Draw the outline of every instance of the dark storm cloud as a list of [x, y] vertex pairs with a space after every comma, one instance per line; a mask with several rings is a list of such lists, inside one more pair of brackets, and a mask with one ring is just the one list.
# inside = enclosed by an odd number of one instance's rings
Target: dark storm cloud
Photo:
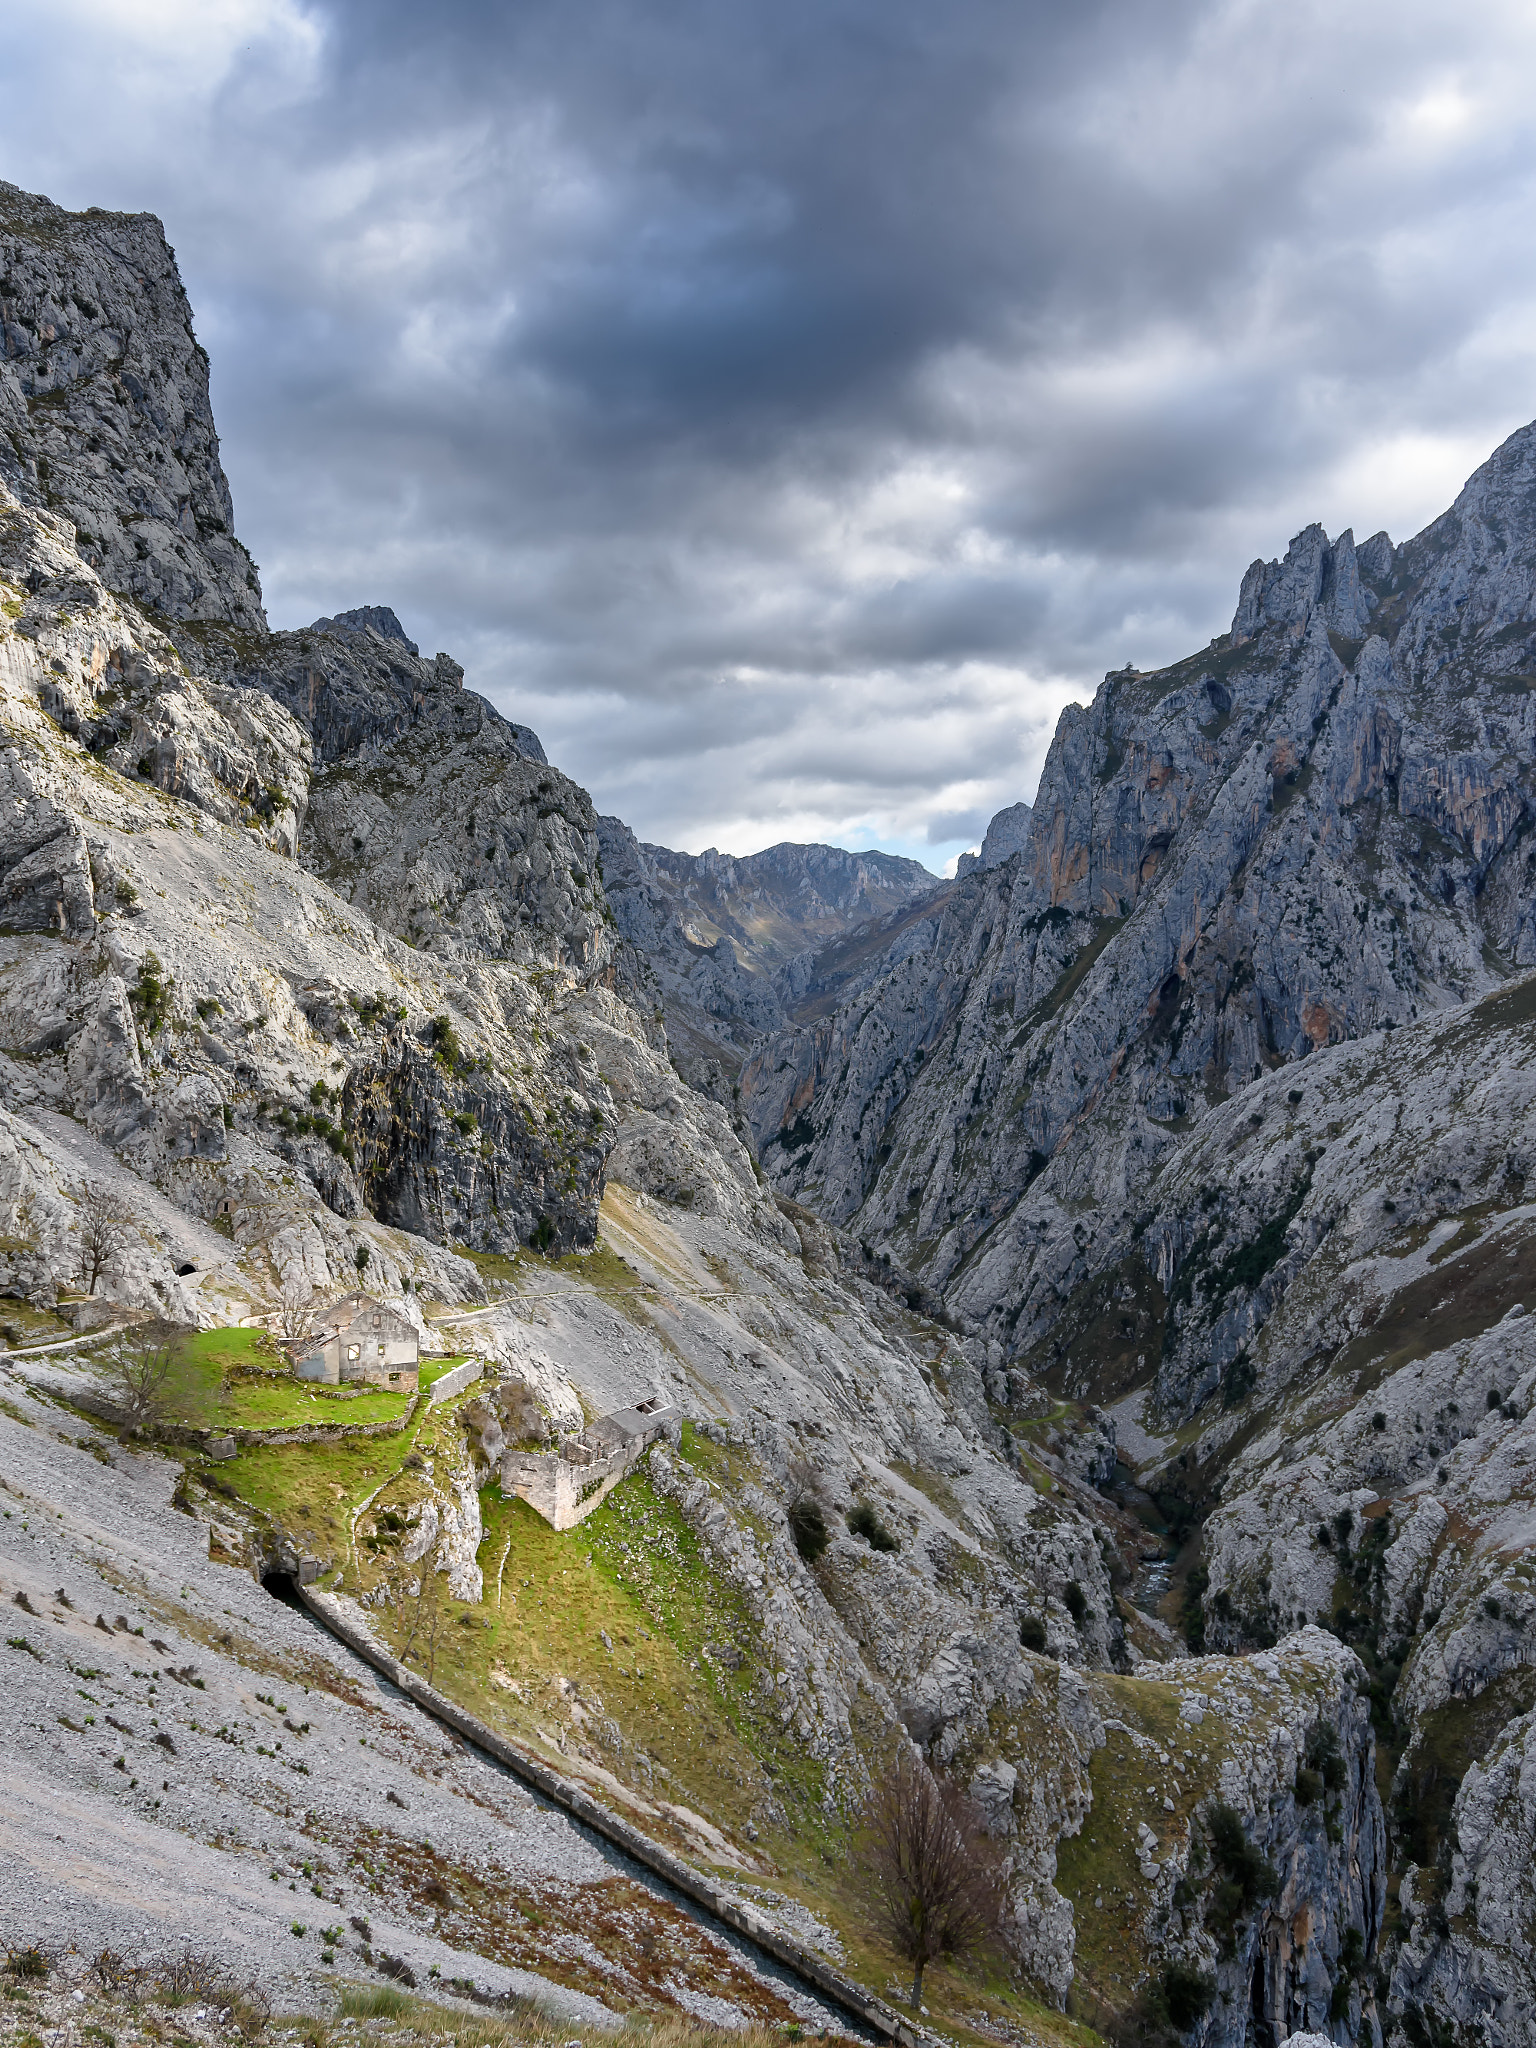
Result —
[[[354, 602], [394, 602], [417, 637], [465, 657], [474, 684], [541, 729], [553, 755], [652, 839], [746, 847], [793, 835], [951, 849], [1001, 804], [1031, 793], [1057, 708], [1115, 663], [1172, 658], [1226, 623], [1242, 568], [1308, 520], [1408, 528], [1435, 512], [1494, 442], [1536, 409], [1530, 358], [1532, 129], [1519, 87], [1535, 51], [1525, 9], [1149, 0], [1037, 5], [980, 0], [689, 0], [445, 6], [170, 0], [131, 16], [103, 0], [59, 0], [65, 17], [17, 37], [18, 119], [1, 170], [70, 204], [153, 205], [176, 241], [209, 347], [240, 526], [262, 563], [273, 619], [289, 625]], [[93, 106], [86, 133], [60, 109]]]

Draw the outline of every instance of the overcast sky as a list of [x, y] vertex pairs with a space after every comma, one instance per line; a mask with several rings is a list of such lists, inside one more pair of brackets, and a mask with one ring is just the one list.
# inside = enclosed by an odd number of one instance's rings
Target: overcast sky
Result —
[[652, 841], [747, 852], [784, 837], [887, 846], [945, 868], [1001, 805], [1032, 794], [1059, 707], [1128, 659], [1143, 668], [1182, 655], [1228, 625], [1243, 568], [1310, 520], [1403, 538], [1436, 514], [1497, 442], [1536, 413], [1535, 11], [1530, 5], [1146, 0], [430, 0], [54, 0], [3, 10], [6, 81], [0, 174], [71, 207], [151, 208], [166, 221], [206, 344], [239, 530], [261, 565], [270, 618], [285, 627], [358, 603], [392, 603], [414, 638], [464, 660], [471, 685], [541, 732], [551, 757]]

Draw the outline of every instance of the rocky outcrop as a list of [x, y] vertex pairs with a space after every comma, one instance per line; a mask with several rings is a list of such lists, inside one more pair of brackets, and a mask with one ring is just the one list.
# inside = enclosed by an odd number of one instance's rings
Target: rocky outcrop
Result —
[[595, 1242], [597, 1205], [612, 1138], [604, 1124], [613, 1104], [593, 1075], [570, 1075], [593, 1089], [594, 1100], [567, 1090], [540, 1103], [497, 1071], [492, 1061], [467, 1055], [446, 1015], [423, 1043], [403, 1032], [386, 1032], [372, 1058], [353, 1064], [341, 1093], [341, 1124], [353, 1141], [359, 1185], [378, 1219], [422, 1237], [490, 1252], [515, 1253], [521, 1243], [564, 1252]]
[[613, 970], [617, 939], [605, 908], [598, 872], [598, 841], [590, 798], [564, 776], [522, 753], [508, 727], [491, 721], [471, 734], [455, 736], [433, 727], [344, 758], [316, 777], [299, 858], [369, 917], [421, 950], [449, 959], [505, 959], [570, 969], [589, 982]]
[[266, 631], [256, 567], [233, 533], [233, 514], [209, 401], [207, 356], [195, 338], [188, 304], [161, 224], [153, 215], [89, 211], [76, 215], [0, 181], [0, 479], [24, 504], [50, 510], [68, 523], [84, 560], [110, 589], [124, 593], [166, 621], [215, 620], [255, 637]]
[[957, 864], [957, 879], [979, 869], [987, 869], [998, 866], [1022, 850], [1027, 841], [1032, 808], [1028, 803], [1019, 802], [998, 812], [991, 821], [978, 854], [962, 853]]
[[215, 625], [189, 624], [179, 630], [190, 659], [221, 679], [274, 697], [311, 734], [316, 762], [325, 768], [406, 735], [485, 743], [502, 757], [515, 753], [542, 764], [546, 758], [535, 733], [505, 719], [484, 699], [464, 689], [464, 668], [444, 652], [426, 661], [404, 634], [392, 610], [370, 606], [295, 632], [271, 633], [258, 642]]

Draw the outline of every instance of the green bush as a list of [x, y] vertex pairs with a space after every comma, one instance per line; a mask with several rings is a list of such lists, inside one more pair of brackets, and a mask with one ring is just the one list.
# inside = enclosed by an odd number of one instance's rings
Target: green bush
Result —
[[1044, 1621], [1039, 1615], [1032, 1614], [1022, 1617], [1019, 1626], [1019, 1636], [1022, 1647], [1037, 1653], [1045, 1653], [1047, 1646], [1047, 1634]]
[[1209, 1586], [1209, 1571], [1203, 1564], [1196, 1564], [1188, 1571], [1181, 1599], [1181, 1619], [1186, 1639], [1191, 1649], [1199, 1654], [1205, 1649], [1205, 1620], [1203, 1598]]
[[874, 1551], [887, 1553], [899, 1550], [898, 1540], [883, 1524], [873, 1506], [867, 1502], [858, 1502], [847, 1516], [847, 1526], [852, 1534], [865, 1540]]
[[791, 1504], [787, 1517], [791, 1535], [798, 1553], [805, 1562], [814, 1564], [826, 1550], [830, 1540], [830, 1534], [821, 1507], [812, 1499], [801, 1497]]
[[1225, 1954], [1235, 1953], [1237, 1927], [1250, 1916], [1261, 1899], [1272, 1896], [1279, 1884], [1274, 1867], [1247, 1838], [1241, 1817], [1228, 1803], [1217, 1801], [1206, 1816], [1205, 1828], [1218, 1878], [1211, 1895], [1208, 1923], [1218, 1935]]
[[1089, 1611], [1088, 1602], [1081, 1584], [1074, 1579], [1068, 1583], [1061, 1597], [1075, 1625], [1081, 1626]]
[[1347, 1783], [1348, 1773], [1346, 1764], [1340, 1749], [1338, 1733], [1330, 1723], [1323, 1723], [1312, 1729], [1307, 1748], [1307, 1762], [1313, 1771], [1320, 1774], [1323, 1785], [1330, 1794], [1342, 1791]]
[[463, 1060], [462, 1047], [449, 1017], [445, 1014], [440, 1014], [431, 1019], [430, 1034], [434, 1058], [442, 1065], [450, 1070], [457, 1068]]
[[1215, 1980], [1191, 1966], [1177, 1962], [1169, 1965], [1163, 1972], [1160, 1981], [1162, 1997], [1170, 2022], [1180, 2032], [1186, 2032], [1208, 2011], [1215, 1997]]
[[1323, 1795], [1323, 1779], [1317, 1770], [1304, 1766], [1297, 1770], [1294, 1791], [1296, 1802], [1299, 1806], [1308, 1806], [1317, 1802]]

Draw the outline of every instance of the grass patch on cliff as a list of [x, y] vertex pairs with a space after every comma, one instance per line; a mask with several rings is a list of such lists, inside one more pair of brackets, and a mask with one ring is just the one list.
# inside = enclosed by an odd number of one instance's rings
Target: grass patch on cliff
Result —
[[[483, 1538], [478, 1555], [486, 1589], [481, 1603], [448, 1602], [452, 1617], [439, 1633], [434, 1682], [473, 1711], [575, 1776], [586, 1775], [597, 1794], [700, 1860], [731, 1868], [732, 1856], [664, 1808], [683, 1807], [723, 1831], [748, 1869], [758, 1862], [747, 1827], [772, 1836], [775, 1861], [810, 1850], [825, 1834], [822, 1772], [794, 1733], [781, 1731], [746, 1600], [708, 1567], [697, 1539], [674, 1503], [655, 1490], [643, 1469], [631, 1474], [577, 1529], [557, 1533], [525, 1503], [490, 1485], [480, 1493]], [[364, 1583], [374, 1583], [382, 1567], [364, 1564]]]
[[[776, 1690], [747, 1601], [713, 1568], [681, 1512], [641, 1467], [576, 1529], [557, 1533], [524, 1503], [489, 1486], [481, 1491], [483, 1601], [446, 1601], [433, 1677], [438, 1688], [565, 1774], [585, 1781], [596, 1797], [696, 1863], [803, 1901], [831, 1925], [845, 1944], [845, 1968], [877, 1989], [893, 1975], [893, 1961], [849, 1873], [846, 1830], [824, 1807], [825, 1775], [794, 1727], [780, 1727]], [[1088, 2036], [1009, 1985], [1005, 1972], [987, 1966], [963, 1975], [936, 1971], [929, 1980], [928, 2002], [964, 2040], [986, 2039], [961, 2016], [983, 2008], [1042, 2029], [1046, 2040], [1089, 2042]], [[696, 1471], [722, 1471], [735, 1452], [695, 1435]], [[733, 1863], [689, 1817], [721, 1831], [741, 1858]]]
[[526, 1275], [522, 1260], [504, 1254], [480, 1252], [463, 1243], [457, 1243], [453, 1248], [457, 1255], [471, 1263], [492, 1297], [509, 1292], [518, 1292], [523, 1285]]
[[1020, 1363], [1057, 1395], [1081, 1402], [1109, 1404], [1153, 1377], [1163, 1350], [1166, 1301], [1163, 1290], [1138, 1250], [1111, 1267], [1078, 1283], [1050, 1334], [1025, 1354]]
[[1500, 1674], [1473, 1700], [1452, 1699], [1427, 1716], [1402, 1768], [1401, 1779], [1390, 1805], [1395, 1864], [1418, 1863], [1423, 1874], [1414, 1887], [1420, 1899], [1443, 1897], [1454, 1840], [1451, 1817], [1455, 1799], [1470, 1766], [1485, 1763], [1507, 1725], [1536, 1705], [1536, 1670], [1526, 1668]]
[[[1075, 1904], [1077, 1966], [1087, 1985], [1113, 2007], [1128, 2006], [1130, 1993], [1150, 1961], [1140, 1925], [1158, 1881], [1142, 1876], [1141, 1823], [1158, 1838], [1152, 1854], [1159, 1863], [1186, 1840], [1199, 1802], [1219, 1789], [1221, 1760], [1229, 1745], [1222, 1722], [1209, 1712], [1201, 1725], [1185, 1724], [1179, 1711], [1182, 1694], [1208, 1692], [1205, 1685], [1095, 1674], [1094, 1687], [1106, 1724], [1106, 1741], [1088, 1766], [1094, 1800], [1080, 1832], [1058, 1844], [1056, 1887]], [[1173, 1799], [1174, 1812], [1164, 1810], [1164, 1798]]]
[[[296, 1380], [286, 1368], [286, 1360], [264, 1331], [245, 1328], [224, 1328], [192, 1333], [182, 1340], [182, 1354], [192, 1381], [194, 1419], [223, 1427], [272, 1428], [310, 1424], [355, 1424], [403, 1420], [412, 1395], [382, 1390], [341, 1398]], [[228, 1378], [236, 1369], [261, 1377]]]
[[238, 1498], [271, 1523], [308, 1542], [314, 1554], [339, 1565], [348, 1552], [351, 1510], [366, 1496], [399, 1472], [413, 1445], [418, 1426], [395, 1435], [313, 1444], [294, 1444], [243, 1451], [203, 1475], [203, 1484]]
[[597, 1242], [589, 1251], [565, 1254], [548, 1262], [589, 1288], [601, 1292], [629, 1293], [644, 1286], [641, 1275], [600, 1235]]

